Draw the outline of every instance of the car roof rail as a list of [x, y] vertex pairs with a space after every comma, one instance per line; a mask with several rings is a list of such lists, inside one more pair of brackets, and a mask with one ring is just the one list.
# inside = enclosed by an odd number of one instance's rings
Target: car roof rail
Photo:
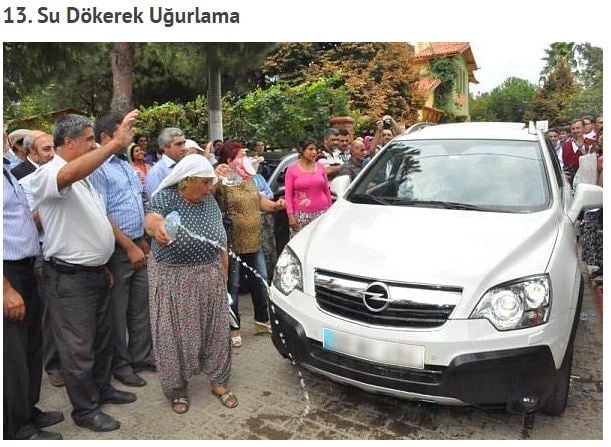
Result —
[[408, 128], [403, 132], [403, 135], [411, 134], [412, 133], [420, 130], [427, 127], [436, 125], [436, 123], [430, 122], [419, 122], [414, 124]]

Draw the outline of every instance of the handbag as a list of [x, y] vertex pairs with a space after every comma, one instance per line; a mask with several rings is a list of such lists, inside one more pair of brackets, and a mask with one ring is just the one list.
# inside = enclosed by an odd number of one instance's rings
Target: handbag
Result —
[[589, 151], [588, 153], [579, 157], [579, 167], [575, 174], [573, 181], [573, 187], [575, 188], [579, 183], [597, 184], [598, 176], [597, 155], [595, 152]]

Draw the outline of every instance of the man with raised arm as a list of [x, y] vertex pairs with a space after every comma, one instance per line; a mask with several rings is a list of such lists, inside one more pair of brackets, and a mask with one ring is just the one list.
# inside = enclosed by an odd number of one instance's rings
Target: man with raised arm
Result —
[[69, 398], [73, 407], [72, 418], [76, 424], [94, 431], [110, 431], [120, 428], [120, 422], [100, 410], [104, 403], [122, 404], [136, 401], [136, 394], [116, 390], [111, 384], [111, 365], [113, 350], [111, 343], [111, 319], [109, 294], [112, 278], [106, 266], [114, 250], [115, 244], [113, 230], [100, 195], [89, 181], [88, 176], [111, 156], [127, 147], [133, 138], [132, 126], [139, 112], [135, 110], [126, 115], [108, 143], [96, 150], [93, 123], [86, 117], [72, 114], [61, 117], [55, 123], [53, 136], [57, 154], [53, 159], [34, 173], [30, 186], [34, 197], [34, 207], [38, 209], [43, 230], [43, 271], [53, 332], [59, 353]]

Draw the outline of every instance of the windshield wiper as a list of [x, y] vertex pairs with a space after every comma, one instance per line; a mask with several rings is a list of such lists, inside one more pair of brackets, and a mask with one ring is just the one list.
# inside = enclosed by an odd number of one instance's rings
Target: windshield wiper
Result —
[[464, 210], [489, 211], [494, 211], [493, 209], [485, 208], [475, 205], [462, 203], [458, 202], [440, 201], [424, 200], [420, 200], [402, 199], [399, 198], [392, 201], [393, 204], [399, 205], [422, 206], [427, 206], [438, 207], [447, 209]]
[[356, 203], [377, 204], [386, 205], [391, 205], [395, 202], [380, 197], [366, 194], [352, 194], [348, 197], [350, 201]]

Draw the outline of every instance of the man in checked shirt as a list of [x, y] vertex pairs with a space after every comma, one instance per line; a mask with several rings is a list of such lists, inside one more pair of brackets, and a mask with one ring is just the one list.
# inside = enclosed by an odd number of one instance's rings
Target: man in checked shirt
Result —
[[[112, 224], [116, 242], [114, 251], [109, 261], [108, 266], [114, 278], [114, 287], [110, 289], [112, 320], [112, 343], [114, 350], [112, 365], [112, 375], [124, 385], [138, 387], [146, 385], [146, 380], [136, 373], [143, 370], [155, 370], [154, 362], [151, 357], [152, 345], [148, 300], [148, 279], [146, 261], [150, 248], [144, 236], [144, 211], [142, 201], [142, 184], [126, 157], [125, 148], [110, 158], [91, 174], [90, 181], [101, 196]], [[123, 118], [120, 114], [111, 112], [95, 121], [95, 138], [102, 146], [108, 143]]]

